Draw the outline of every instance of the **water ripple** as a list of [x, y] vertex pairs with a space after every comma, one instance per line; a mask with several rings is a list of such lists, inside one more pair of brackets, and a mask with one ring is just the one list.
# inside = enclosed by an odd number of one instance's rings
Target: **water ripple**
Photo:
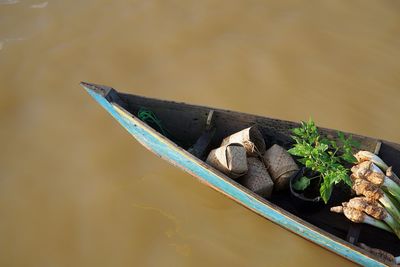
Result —
[[0, 4], [3, 5], [9, 5], [16, 4], [20, 2], [19, 0], [0, 0]]
[[24, 38], [7, 38], [0, 40], [0, 50], [2, 50], [4, 48], [7, 43], [17, 41], [23, 41], [26, 39]]
[[48, 4], [48, 2], [44, 2], [42, 3], [34, 4], [29, 7], [33, 8], [38, 9], [46, 8]]

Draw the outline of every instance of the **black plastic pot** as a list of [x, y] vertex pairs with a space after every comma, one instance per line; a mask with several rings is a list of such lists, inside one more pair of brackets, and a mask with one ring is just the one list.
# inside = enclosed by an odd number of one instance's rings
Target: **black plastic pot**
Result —
[[301, 212], [314, 212], [324, 207], [324, 203], [322, 199], [319, 194], [319, 187], [316, 187], [315, 192], [315, 197], [308, 197], [304, 195], [304, 192], [300, 192], [295, 190], [292, 185], [294, 183], [303, 176], [305, 172], [305, 168], [303, 167], [295, 174], [290, 178], [290, 182], [289, 185], [291, 197], [293, 203], [296, 209]]

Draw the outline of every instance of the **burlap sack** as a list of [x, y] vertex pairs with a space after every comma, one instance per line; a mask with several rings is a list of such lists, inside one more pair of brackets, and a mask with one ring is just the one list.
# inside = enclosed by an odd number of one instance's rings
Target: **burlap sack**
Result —
[[247, 159], [248, 165], [248, 170], [247, 174], [240, 178], [239, 181], [242, 185], [259, 195], [266, 198], [270, 198], [274, 185], [274, 184], [263, 162], [255, 157], [250, 157]]
[[245, 174], [248, 170], [246, 156], [246, 150], [241, 144], [233, 143], [234, 144], [225, 145], [211, 151], [208, 156], [206, 162], [215, 168], [232, 178], [236, 178]]
[[286, 150], [280, 146], [275, 144], [264, 153], [263, 159], [264, 163], [274, 182], [275, 186], [275, 190], [284, 190], [288, 188], [289, 184], [290, 177], [299, 170], [299, 168], [294, 160]]
[[251, 156], [255, 156], [259, 154], [262, 155], [264, 154], [266, 147], [264, 139], [262, 135], [257, 126], [253, 126], [248, 128], [247, 128], [229, 136], [225, 138], [222, 142], [221, 146], [223, 146], [232, 143], [239, 143], [243, 145], [246, 149], [248, 155]]

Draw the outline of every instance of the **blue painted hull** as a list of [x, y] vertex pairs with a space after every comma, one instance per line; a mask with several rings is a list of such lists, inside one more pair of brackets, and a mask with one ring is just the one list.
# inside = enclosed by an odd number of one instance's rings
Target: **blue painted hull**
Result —
[[142, 144], [150, 150], [164, 159], [179, 167], [198, 178], [203, 182], [233, 199], [251, 210], [293, 232], [360, 265], [369, 266], [387, 266], [385, 264], [372, 257], [364, 251], [319, 229], [308, 223], [296, 217], [282, 209], [236, 186], [235, 182], [230, 182], [227, 178], [222, 177], [221, 173], [215, 171], [211, 169], [203, 162], [182, 149], [166, 138], [155, 131], [137, 118], [118, 106], [109, 102], [104, 96], [84, 86], [90, 95], [103, 107], [130, 133]]

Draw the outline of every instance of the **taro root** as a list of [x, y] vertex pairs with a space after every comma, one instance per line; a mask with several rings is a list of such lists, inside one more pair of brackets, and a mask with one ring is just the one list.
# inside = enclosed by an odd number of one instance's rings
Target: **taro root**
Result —
[[395, 173], [392, 172], [392, 167], [390, 167], [378, 156], [371, 152], [367, 151], [360, 151], [353, 156], [357, 159], [358, 163], [361, 163], [366, 161], [370, 161], [376, 165], [378, 167], [384, 172], [386, 172], [386, 176], [393, 180], [393, 181], [399, 185], [400, 185], [400, 180]]
[[[366, 180], [360, 179], [354, 179], [352, 188], [355, 190], [357, 195], [363, 195], [371, 201], [378, 201], [394, 219], [395, 221], [400, 222], [400, 212], [390, 198], [386, 194], [386, 193], [377, 186]], [[400, 226], [398, 232], [400, 239]]]
[[342, 202], [342, 206], [331, 207], [329, 211], [337, 213], [342, 213], [351, 221], [355, 223], [363, 223], [368, 224], [389, 232], [392, 232], [392, 229], [386, 224], [385, 223], [370, 216], [361, 211], [347, 206], [347, 202], [343, 203]]
[[246, 150], [241, 144], [233, 143], [234, 144], [225, 145], [211, 151], [208, 156], [206, 160], [207, 163], [232, 178], [236, 178], [245, 174], [248, 171], [247, 162]]
[[229, 136], [224, 139], [223, 140], [221, 146], [227, 145], [233, 143], [238, 143], [242, 144], [245, 148], [247, 152], [247, 155], [252, 156], [263, 155], [265, 151], [266, 147], [264, 139], [262, 135], [257, 126], [254, 126], [247, 128]]
[[372, 162], [370, 161], [364, 161], [355, 166], [353, 166], [351, 170], [353, 173], [353, 175], [359, 178], [365, 179], [374, 184], [380, 187], [382, 186], [388, 190], [390, 194], [400, 202], [400, 186], [395, 182], [384, 174], [383, 171]]
[[369, 199], [365, 197], [355, 197], [351, 199], [346, 204], [346, 206], [352, 208], [362, 211], [376, 219], [380, 220], [384, 220], [387, 215], [387, 213], [385, 209], [377, 202]]
[[[359, 211], [364, 212], [373, 218], [379, 221], [384, 221], [390, 228], [392, 232], [394, 232], [400, 239], [400, 226], [398, 222], [377, 202], [371, 200], [364, 197], [356, 197], [351, 199], [347, 202], [342, 203], [343, 207], [354, 209]], [[336, 207], [332, 208], [331, 207], [331, 211], [338, 212], [333, 209], [338, 207]], [[381, 229], [387, 230], [385, 227]], [[374, 226], [380, 227], [378, 226], [374, 224]]]
[[284, 148], [280, 146], [275, 144], [270, 148], [266, 151], [263, 157], [264, 164], [266, 165], [267, 169], [273, 180], [275, 185], [275, 190], [279, 191], [280, 190], [284, 190], [289, 187], [290, 177], [296, 173], [299, 169], [293, 158], [290, 155]]
[[367, 161], [371, 161], [372, 162], [379, 167], [384, 171], [386, 171], [388, 167], [388, 166], [383, 160], [373, 153], [368, 151], [360, 151], [355, 154], [354, 155], [358, 162], [359, 163]]
[[353, 175], [359, 178], [365, 179], [378, 186], [384, 185], [383, 184], [385, 179], [385, 175], [373, 162], [369, 161], [365, 161], [356, 165], [351, 168]]
[[353, 185], [352, 187], [354, 191], [355, 191], [357, 195], [363, 195], [369, 199], [372, 200], [376, 201], [382, 198], [383, 196], [383, 192], [380, 188], [368, 181], [363, 179], [357, 178], [353, 180]]
[[259, 195], [266, 198], [270, 198], [274, 185], [274, 184], [265, 166], [262, 161], [255, 157], [250, 157], [247, 159], [248, 165], [248, 170], [247, 174], [240, 178], [239, 181], [242, 185]]

